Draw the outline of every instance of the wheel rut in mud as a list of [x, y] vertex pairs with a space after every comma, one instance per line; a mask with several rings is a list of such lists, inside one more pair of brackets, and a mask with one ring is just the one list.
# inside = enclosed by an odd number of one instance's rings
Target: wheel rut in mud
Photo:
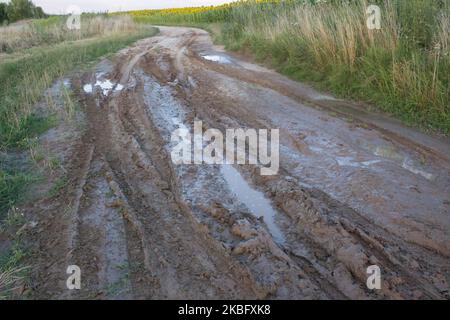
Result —
[[[34, 294], [39, 298], [172, 299], [256, 299], [426, 298], [449, 299], [450, 249], [449, 162], [445, 155], [421, 146], [421, 140], [410, 141], [367, 120], [330, 112], [338, 100], [291, 81], [271, 71], [244, 61], [213, 46], [207, 33], [198, 29], [161, 27], [160, 34], [119, 52], [111, 61], [105, 60], [92, 72], [87, 72], [73, 79], [72, 86], [82, 102], [87, 124], [82, 136], [71, 148], [71, 158], [66, 164], [69, 184], [59, 195], [39, 201], [31, 208], [39, 218], [40, 230], [34, 234], [36, 263], [33, 273]], [[280, 169], [276, 176], [261, 176], [257, 165], [239, 165], [228, 167], [232, 175], [227, 177], [222, 165], [174, 165], [171, 160], [171, 133], [181, 127], [192, 128], [194, 120], [202, 120], [204, 129], [215, 128], [224, 132], [229, 128], [280, 129]], [[67, 265], [78, 265], [82, 273], [82, 290], [70, 291], [65, 287]], [[366, 286], [368, 265], [378, 265], [383, 273], [381, 290], [368, 290]], [[258, 201], [257, 211], [269, 210], [273, 221], [252, 209], [251, 201]], [[251, 190], [255, 198], [244, 200], [238, 190]]]

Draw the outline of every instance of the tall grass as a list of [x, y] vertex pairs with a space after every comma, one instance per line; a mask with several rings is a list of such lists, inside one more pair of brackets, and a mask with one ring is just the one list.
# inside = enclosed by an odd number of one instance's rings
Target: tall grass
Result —
[[[449, 41], [450, 15], [450, 0], [351, 0], [299, 0], [275, 1], [247, 1], [237, 3], [217, 11], [208, 11], [189, 15], [181, 13], [161, 12], [143, 17], [139, 14], [139, 19], [148, 22], [171, 24], [187, 24], [212, 22], [212, 17], [217, 16], [215, 22], [222, 22], [222, 33], [220, 39], [229, 50], [249, 50], [262, 60], [295, 79], [310, 81], [341, 96], [369, 101], [383, 110], [394, 115], [408, 123], [450, 134], [450, 81], [449, 76], [450, 64]], [[369, 4], [378, 4], [381, 9], [381, 30], [368, 30], [366, 23], [366, 9]]]
[[102, 36], [135, 31], [136, 26], [130, 16], [124, 16], [109, 18], [103, 15], [94, 16], [90, 15], [83, 15], [80, 30], [69, 30], [66, 25], [67, 16], [54, 16], [46, 19], [34, 20], [23, 24], [7, 26], [0, 29], [0, 52], [6, 52], [10, 53], [19, 50], [47, 44], [53, 44], [65, 41], [72, 41], [99, 36]]

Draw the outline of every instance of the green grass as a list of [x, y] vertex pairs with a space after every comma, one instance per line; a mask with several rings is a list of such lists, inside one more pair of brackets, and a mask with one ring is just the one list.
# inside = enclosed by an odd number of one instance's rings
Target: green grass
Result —
[[0, 235], [6, 236], [11, 240], [9, 246], [4, 250], [0, 252], [0, 300], [15, 298], [14, 289], [27, 282], [29, 278], [29, 268], [24, 264], [28, 254], [28, 251], [23, 241], [20, 229], [26, 222], [22, 212], [18, 208], [10, 211], [7, 217], [0, 224]]
[[10, 299], [15, 297], [13, 290], [18, 286], [18, 284], [27, 282], [28, 279], [29, 269], [28, 267], [24, 267], [23, 264], [27, 256], [27, 252], [22, 242], [15, 240], [11, 248], [1, 254], [0, 255], [0, 300]]
[[5, 215], [8, 209], [17, 203], [21, 200], [25, 190], [28, 185], [38, 179], [30, 173], [16, 172], [11, 172], [5, 171], [0, 169], [0, 221]]

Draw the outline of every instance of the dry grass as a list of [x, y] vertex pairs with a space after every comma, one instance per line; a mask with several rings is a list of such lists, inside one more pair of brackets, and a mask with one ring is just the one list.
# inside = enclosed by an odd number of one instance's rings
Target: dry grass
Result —
[[450, 15], [443, 14], [439, 16], [439, 21], [437, 30], [435, 34], [434, 43], [435, 41], [436, 48], [441, 50], [443, 54], [448, 56], [450, 52]]
[[0, 300], [8, 299], [14, 291], [22, 287], [24, 278], [23, 273], [25, 271], [29, 268], [26, 267], [21, 267], [17, 268], [12, 268], [3, 272], [0, 272]]
[[139, 27], [130, 17], [126, 16], [109, 17], [103, 16], [81, 16], [81, 30], [69, 30], [66, 25], [66, 17], [53, 17], [43, 20], [33, 20], [22, 24], [9, 26], [0, 28], [0, 52], [12, 52], [44, 44], [52, 44], [67, 41], [72, 41], [99, 36], [106, 35], [105, 36], [118, 33], [130, 33], [135, 31]]

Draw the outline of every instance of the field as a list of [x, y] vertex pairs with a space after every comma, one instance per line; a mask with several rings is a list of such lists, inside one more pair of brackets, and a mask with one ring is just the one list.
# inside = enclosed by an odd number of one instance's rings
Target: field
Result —
[[369, 30], [366, 26], [367, 17], [364, 13], [369, 3], [363, 0], [347, 3], [343, 1], [314, 1], [293, 0], [289, 1], [246, 1], [213, 8], [179, 9], [129, 12], [137, 21], [147, 23], [201, 26], [207, 29], [210, 24], [221, 24], [221, 31], [217, 39], [229, 49], [250, 52], [260, 60], [295, 79], [314, 83], [317, 87], [328, 90], [343, 97], [348, 97], [369, 102], [380, 110], [389, 113], [411, 125], [446, 134], [450, 134], [450, 81], [449, 77], [450, 61], [449, 46], [450, 22], [450, 1], [399, 0], [391, 1], [375, 1], [381, 7], [382, 21], [382, 30]]

